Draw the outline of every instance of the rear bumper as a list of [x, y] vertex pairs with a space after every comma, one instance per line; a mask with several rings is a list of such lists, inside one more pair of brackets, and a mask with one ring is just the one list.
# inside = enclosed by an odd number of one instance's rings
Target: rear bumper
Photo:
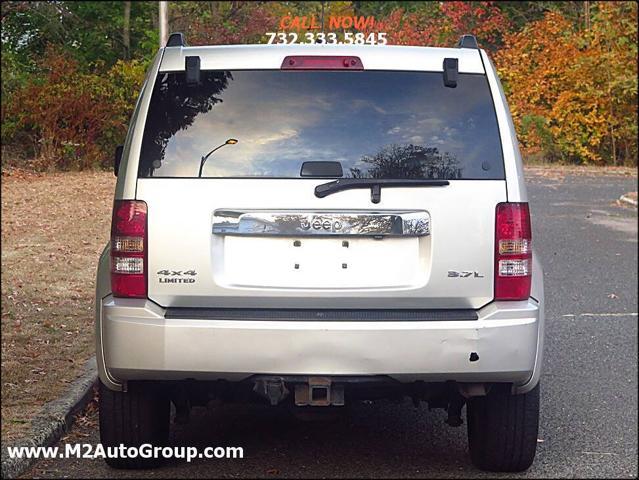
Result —
[[[477, 311], [480, 319], [473, 321], [265, 321], [227, 319], [165, 318], [166, 310], [147, 300], [116, 299], [109, 295], [102, 300], [98, 314], [97, 337], [99, 373], [103, 383], [117, 390], [128, 380], [224, 379], [238, 381], [255, 374], [290, 375], [387, 375], [399, 381], [511, 382], [527, 391], [537, 383], [540, 357], [538, 350], [540, 326], [543, 322], [543, 310], [535, 299], [519, 302], [494, 302]], [[480, 359], [469, 361], [473, 351]]]

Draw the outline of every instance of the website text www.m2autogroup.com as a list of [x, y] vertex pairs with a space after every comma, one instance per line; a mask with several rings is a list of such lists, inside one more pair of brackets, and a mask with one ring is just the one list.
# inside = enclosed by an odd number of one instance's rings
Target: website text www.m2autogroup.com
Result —
[[148, 444], [143, 444], [138, 447], [128, 447], [122, 444], [115, 446], [106, 447], [101, 444], [78, 444], [65, 444], [64, 448], [58, 447], [31, 447], [27, 446], [7, 447], [8, 454], [10, 458], [50, 459], [55, 458], [68, 459], [72, 458], [81, 459], [102, 459], [111, 458], [115, 459], [134, 458], [141, 458], [148, 459], [152, 458], [175, 459], [185, 460], [190, 462], [196, 459], [244, 459], [244, 449], [240, 447], [208, 447], [200, 448], [189, 446], [169, 446], [161, 447]]

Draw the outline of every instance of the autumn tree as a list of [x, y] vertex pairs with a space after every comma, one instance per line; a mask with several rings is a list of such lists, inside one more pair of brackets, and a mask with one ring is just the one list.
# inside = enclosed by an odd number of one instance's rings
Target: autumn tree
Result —
[[406, 45], [437, 46], [454, 46], [461, 35], [471, 33], [475, 35], [483, 48], [493, 49], [500, 45], [503, 34], [509, 30], [509, 22], [507, 18], [501, 11], [497, 3], [488, 1], [470, 2], [458, 1], [448, 2], [425, 2], [422, 8], [407, 12], [400, 8], [392, 12], [386, 17], [377, 22], [375, 30], [388, 32], [389, 44]]
[[179, 31], [185, 33], [189, 45], [259, 43], [265, 32], [275, 30], [277, 26], [277, 18], [272, 7], [263, 2], [238, 1], [226, 2], [211, 2], [169, 2], [169, 25], [171, 31]]
[[[472, 33], [495, 60], [509, 101], [524, 155], [555, 161], [600, 164], [637, 164], [637, 2], [469, 1], [429, 2], [407, 1], [277, 1], [173, 2], [169, 2], [169, 30], [184, 32], [190, 45], [250, 43], [265, 43], [265, 32], [278, 31], [282, 16], [315, 16], [316, 21], [334, 16], [375, 16], [374, 32], [386, 32], [390, 44], [453, 47], [461, 34]], [[77, 2], [59, 1], [0, 1], [2, 25], [2, 148], [13, 153], [2, 158], [24, 158], [40, 168], [89, 168], [110, 163], [114, 145], [121, 143], [145, 70], [158, 48], [158, 2], [87, 1]], [[55, 76], [52, 65], [64, 70], [66, 78]]]
[[637, 4], [633, 2], [599, 2], [594, 5], [589, 30], [568, 21], [561, 13], [549, 12], [540, 20], [531, 23], [520, 31], [504, 36], [505, 47], [497, 53], [495, 59], [505, 88], [524, 153], [528, 155], [543, 157], [551, 161], [562, 161], [592, 163], [637, 164]]

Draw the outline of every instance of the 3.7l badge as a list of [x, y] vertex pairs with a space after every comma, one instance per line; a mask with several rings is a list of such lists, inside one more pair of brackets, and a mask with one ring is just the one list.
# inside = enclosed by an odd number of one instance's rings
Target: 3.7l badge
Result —
[[448, 273], [448, 277], [455, 278], [466, 278], [470, 277], [475, 278], [484, 278], [484, 275], [483, 275], [476, 271], [459, 271], [449, 270]]

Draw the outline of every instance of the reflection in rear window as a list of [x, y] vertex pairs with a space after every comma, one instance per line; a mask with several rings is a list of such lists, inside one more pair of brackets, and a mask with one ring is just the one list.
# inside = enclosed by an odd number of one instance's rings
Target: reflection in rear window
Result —
[[340, 161], [346, 177], [369, 178], [504, 179], [502, 155], [495, 113], [486, 76], [460, 73], [457, 88], [444, 87], [441, 73], [373, 71], [355, 72], [325, 71], [267, 71], [202, 71], [200, 85], [186, 85], [183, 73], [160, 73], [155, 84], [143, 138], [139, 171], [141, 177], [198, 177], [201, 157], [215, 149], [202, 168], [202, 177], [274, 177], [299, 178], [302, 164], [307, 161]]

